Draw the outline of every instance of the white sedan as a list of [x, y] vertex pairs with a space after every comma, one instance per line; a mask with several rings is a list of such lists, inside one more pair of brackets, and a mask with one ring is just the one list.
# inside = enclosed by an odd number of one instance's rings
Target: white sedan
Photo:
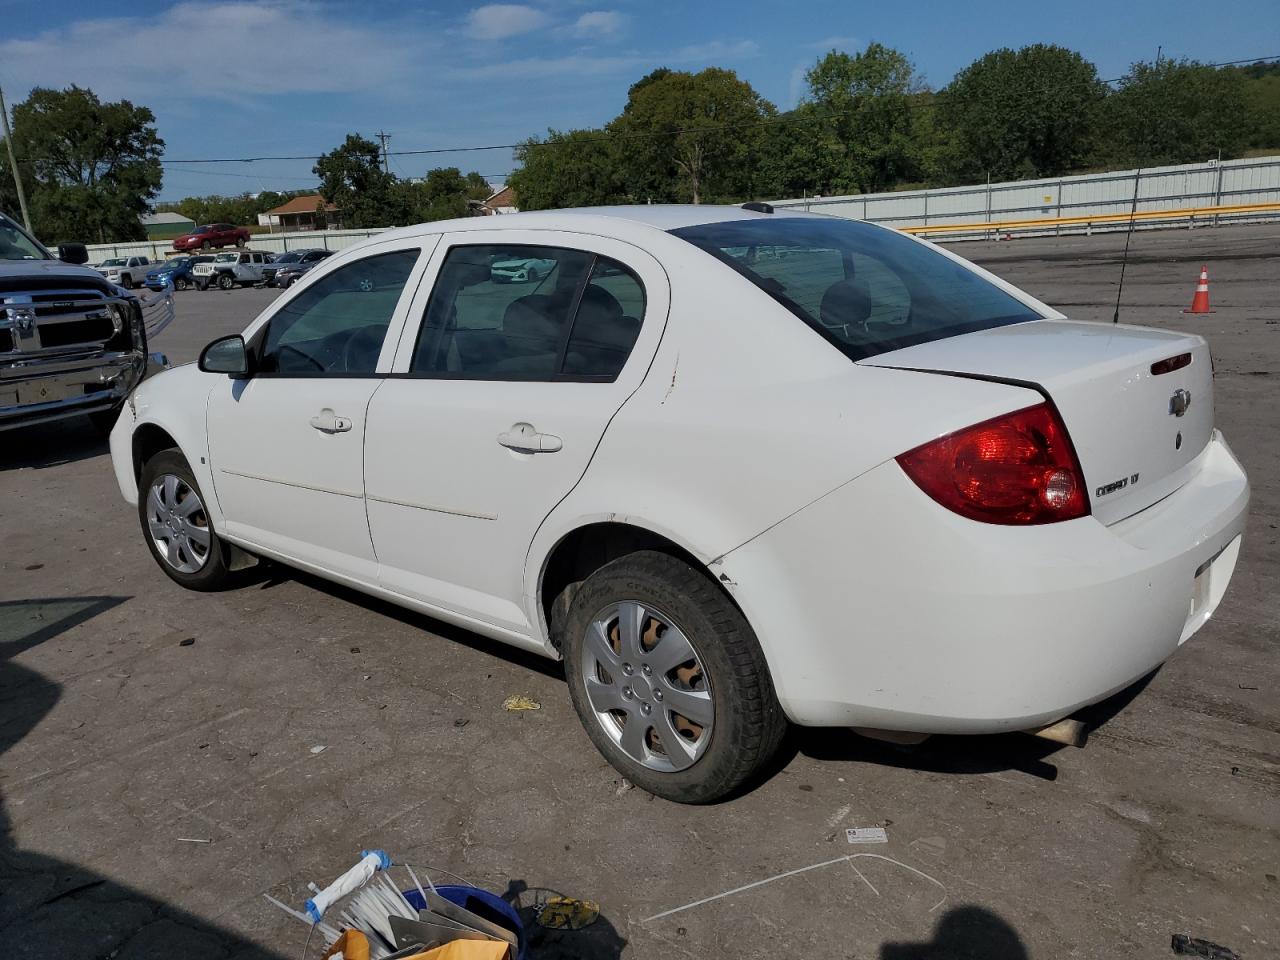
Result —
[[[1136, 681], [1169, 656], [1213, 614], [1234, 571], [1249, 495], [1247, 477], [1214, 425], [1212, 365], [1204, 339], [1174, 332], [1076, 322], [948, 251], [879, 226], [843, 219], [738, 208], [646, 206], [477, 218], [398, 229], [339, 252], [275, 301], [240, 335], [210, 343], [199, 361], [140, 384], [110, 438], [115, 473], [160, 569], [189, 589], [221, 589], [253, 558], [267, 556], [565, 663], [569, 693], [593, 743], [629, 779], [655, 794], [690, 803], [734, 792], [765, 764], [791, 723], [850, 726], [882, 736], [1038, 730]], [[537, 288], [495, 282], [491, 264], [515, 260], [553, 264]]]

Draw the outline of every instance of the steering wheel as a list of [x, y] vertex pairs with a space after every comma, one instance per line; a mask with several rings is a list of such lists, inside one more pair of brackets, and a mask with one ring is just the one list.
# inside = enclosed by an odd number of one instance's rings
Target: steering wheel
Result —
[[[386, 326], [370, 324], [361, 327], [348, 338], [343, 349], [343, 369], [347, 372], [371, 372], [376, 363], [386, 332]], [[369, 362], [369, 353], [373, 354], [372, 363]]]
[[[282, 356], [287, 352], [300, 358], [321, 372], [327, 372], [327, 368], [319, 361], [307, 353], [290, 345], [284, 344], [278, 345], [278, 354]], [[279, 362], [277, 359], [277, 368], [279, 368]]]

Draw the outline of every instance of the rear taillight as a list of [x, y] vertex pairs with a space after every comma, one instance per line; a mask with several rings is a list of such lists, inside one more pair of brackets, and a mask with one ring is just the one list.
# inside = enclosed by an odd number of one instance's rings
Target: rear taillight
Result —
[[1009, 525], [1042, 524], [1081, 517], [1090, 513], [1083, 475], [1065, 427], [1055, 409], [1046, 402], [980, 423], [937, 439], [898, 456], [897, 461], [910, 478], [935, 501], [962, 516], [982, 522]]

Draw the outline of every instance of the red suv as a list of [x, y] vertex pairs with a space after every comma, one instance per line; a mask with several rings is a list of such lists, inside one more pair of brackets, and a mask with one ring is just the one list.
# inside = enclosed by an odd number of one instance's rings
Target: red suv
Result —
[[205, 250], [232, 245], [242, 247], [249, 242], [250, 234], [247, 229], [226, 223], [197, 226], [192, 232], [175, 238], [173, 242], [173, 249], [180, 251], [199, 249]]

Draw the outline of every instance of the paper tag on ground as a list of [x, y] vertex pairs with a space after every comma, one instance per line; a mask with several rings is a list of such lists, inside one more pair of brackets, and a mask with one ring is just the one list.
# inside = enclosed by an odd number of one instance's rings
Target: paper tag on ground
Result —
[[846, 830], [847, 839], [850, 844], [879, 843], [887, 843], [887, 831], [882, 827], [865, 827], [863, 828], [850, 828]]

